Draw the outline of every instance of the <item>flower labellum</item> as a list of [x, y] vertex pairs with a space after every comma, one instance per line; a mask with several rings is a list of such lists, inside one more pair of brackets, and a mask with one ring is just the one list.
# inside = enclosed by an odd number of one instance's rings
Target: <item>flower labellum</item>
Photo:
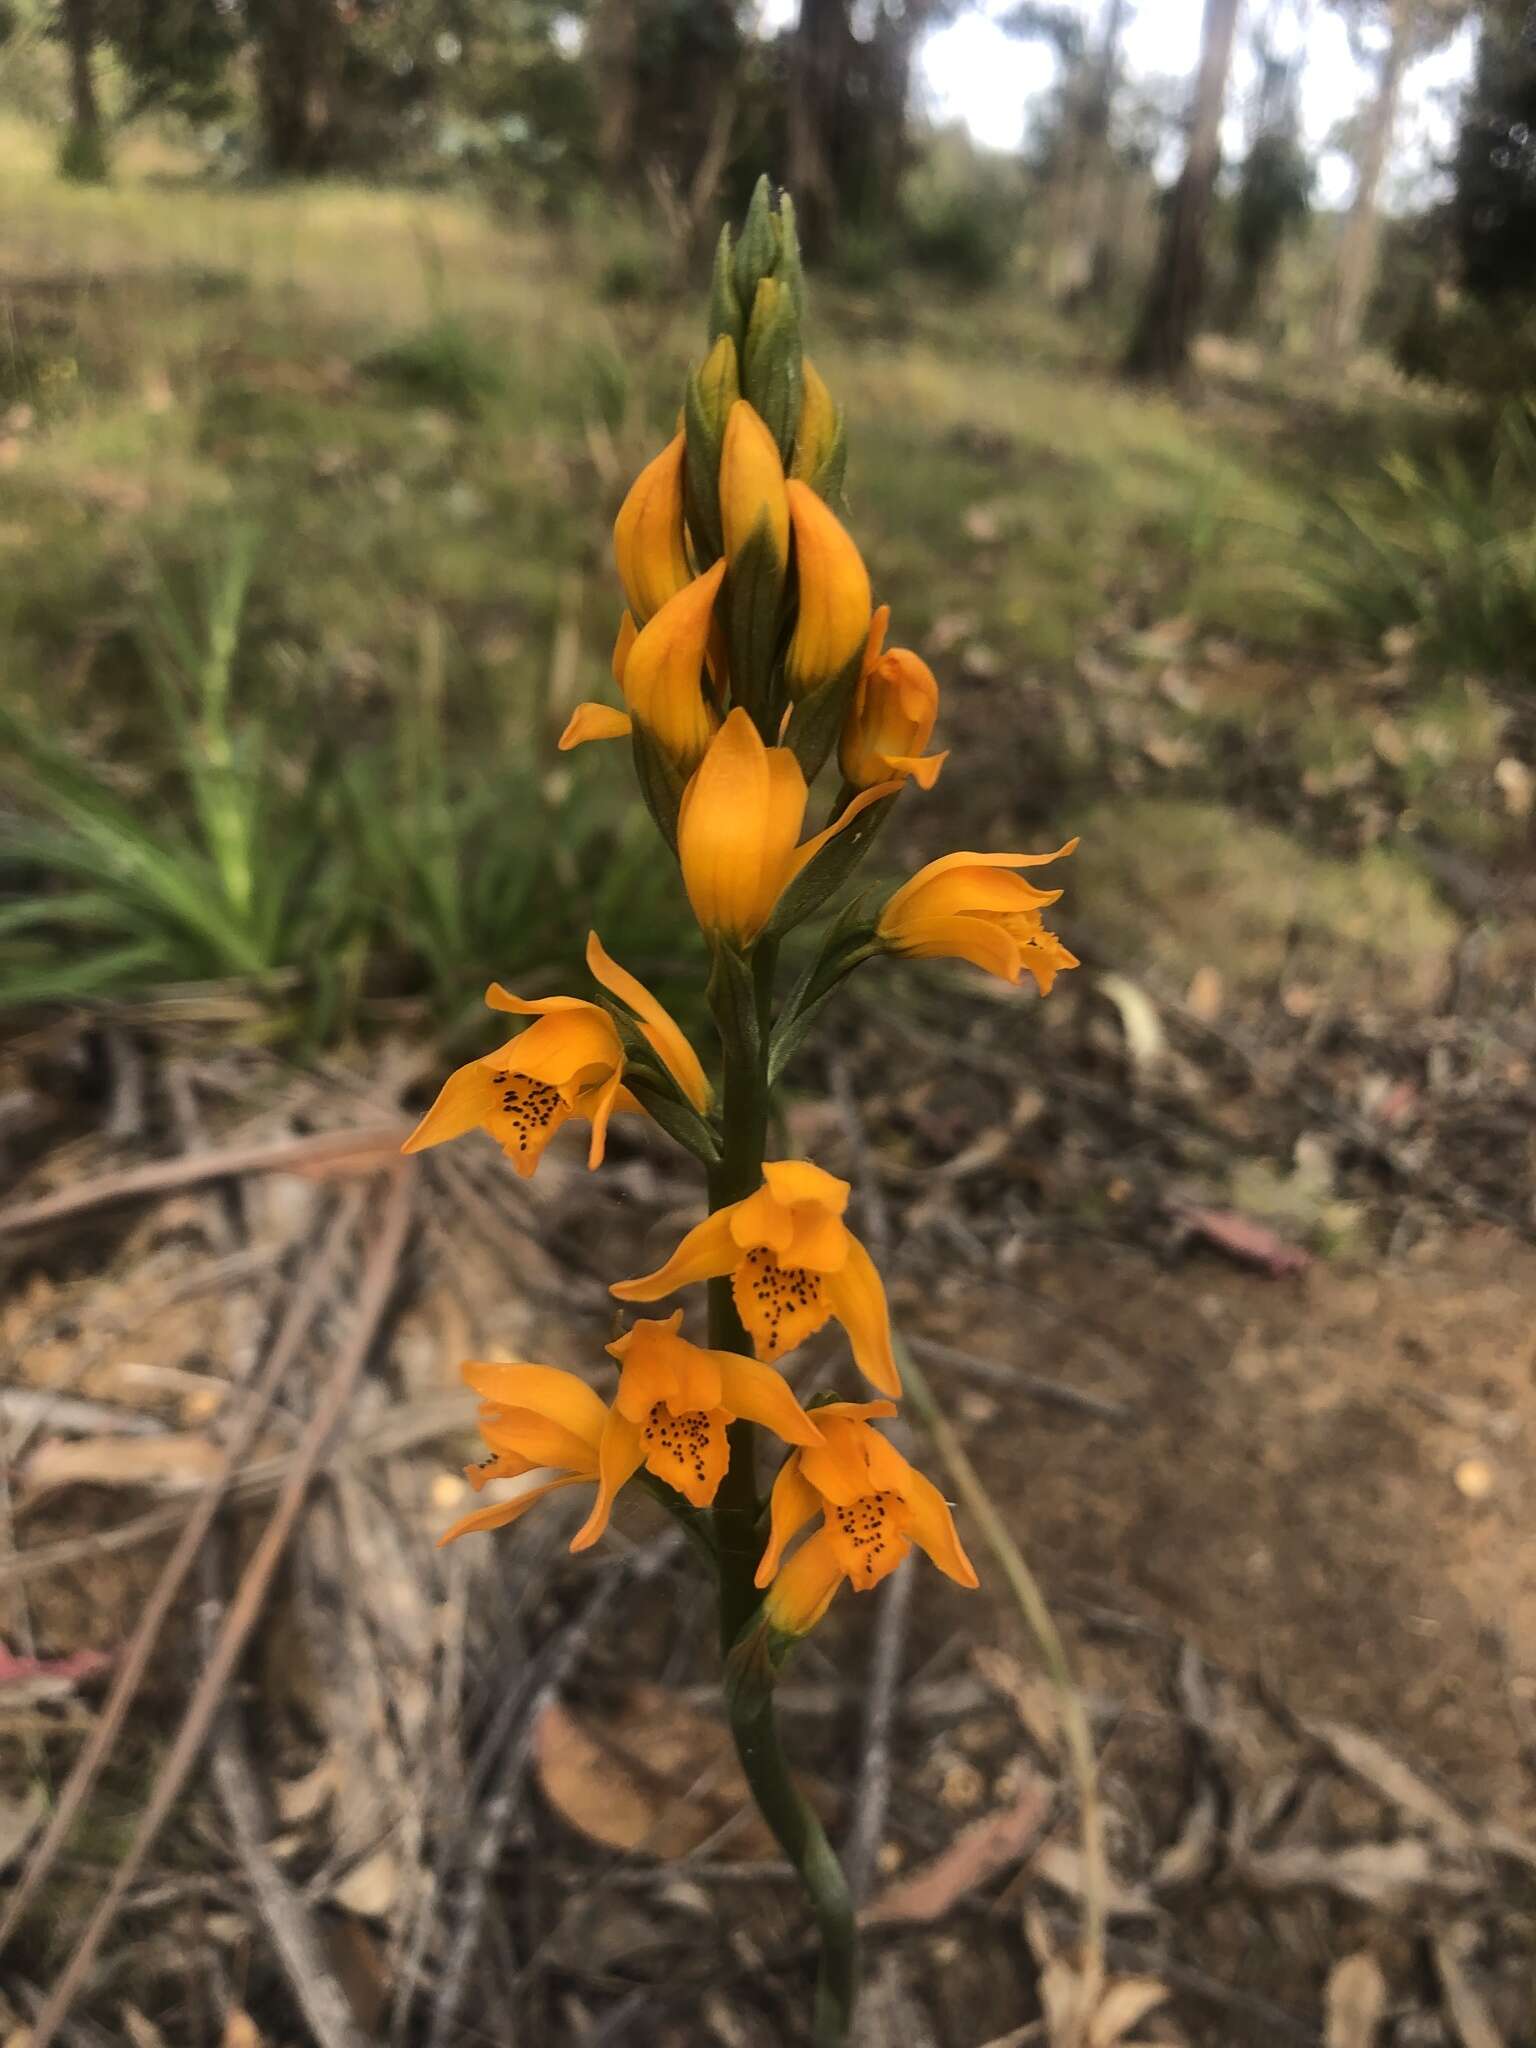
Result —
[[710, 1505], [730, 1460], [727, 1430], [736, 1419], [761, 1423], [786, 1442], [805, 1447], [819, 1446], [821, 1436], [778, 1371], [735, 1353], [701, 1348], [680, 1337], [681, 1310], [665, 1321], [641, 1321], [607, 1348], [621, 1365], [620, 1385], [605, 1419], [598, 1449], [598, 1495], [588, 1520], [572, 1543], [573, 1551], [591, 1547], [606, 1526], [616, 1493], [642, 1465], [696, 1508]]
[[850, 1184], [803, 1160], [765, 1162], [763, 1184], [753, 1195], [717, 1210], [685, 1235], [668, 1261], [653, 1273], [614, 1285], [611, 1291], [622, 1301], [652, 1302], [688, 1284], [730, 1275], [737, 1310], [760, 1359], [772, 1361], [801, 1344], [835, 1316], [847, 1331], [857, 1365], [874, 1384], [892, 1397], [900, 1392], [884, 1288], [869, 1253], [843, 1222]]
[[[915, 1542], [950, 1579], [971, 1590], [978, 1585], [977, 1575], [959, 1540], [949, 1507], [936, 1487], [870, 1424], [896, 1412], [888, 1401], [863, 1404], [834, 1402], [811, 1411], [823, 1439], [820, 1446], [794, 1451], [781, 1469], [771, 1495], [769, 1540], [757, 1569], [756, 1584], [769, 1589], [763, 1612], [767, 1627], [782, 1637], [799, 1637], [815, 1626], [845, 1579], [856, 1591], [870, 1591], [901, 1563]], [[823, 1524], [783, 1565], [785, 1546], [819, 1511]]]

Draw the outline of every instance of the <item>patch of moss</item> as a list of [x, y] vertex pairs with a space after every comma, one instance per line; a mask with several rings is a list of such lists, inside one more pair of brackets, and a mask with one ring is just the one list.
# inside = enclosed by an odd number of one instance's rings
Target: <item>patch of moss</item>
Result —
[[1253, 823], [1217, 803], [1140, 800], [1099, 804], [1081, 822], [1082, 846], [1073, 863], [1070, 902], [1098, 948], [1128, 970], [1150, 967], [1182, 986], [1199, 966], [1214, 965], [1234, 991], [1269, 995], [1282, 983], [1316, 988], [1331, 1000], [1414, 1010], [1433, 1002], [1443, 988], [1460, 927], [1414, 862], [1394, 849], [1375, 847], [1353, 862], [1319, 855], [1271, 827]]

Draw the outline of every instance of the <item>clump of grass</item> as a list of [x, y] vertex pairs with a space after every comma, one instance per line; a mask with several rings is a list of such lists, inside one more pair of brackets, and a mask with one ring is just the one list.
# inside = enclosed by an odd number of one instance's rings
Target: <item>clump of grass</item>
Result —
[[1527, 675], [1536, 625], [1536, 399], [1522, 399], [1504, 410], [1494, 435], [1491, 464], [1473, 464], [1454, 449], [1442, 449], [1433, 462], [1420, 463], [1399, 452], [1383, 463], [1388, 494], [1337, 498], [1325, 523], [1318, 575], [1345, 614], [1373, 639], [1400, 625], [1416, 630], [1425, 660], [1512, 681]]
[[267, 1004], [273, 1027], [320, 1040], [368, 1015], [371, 999], [410, 997], [451, 1027], [475, 1012], [490, 974], [550, 991], [579, 980], [586, 930], [596, 924], [649, 974], [682, 962], [697, 938], [661, 868], [642, 853], [643, 829], [607, 759], [549, 765], [547, 704], [537, 687], [512, 705], [450, 688], [445, 631], [435, 611], [421, 616], [415, 672], [386, 692], [373, 715], [353, 703], [339, 719], [322, 702], [304, 714], [250, 629], [256, 542], [242, 527], [202, 569], [200, 603], [189, 613], [158, 576], [134, 643], [152, 694], [153, 727], [166, 741], [164, 762], [128, 776], [55, 737], [39, 712], [0, 711], [0, 737], [11, 743], [2, 781], [13, 805], [0, 866], [0, 1005], [138, 999], [178, 984], [237, 981]]
[[39, 714], [0, 711], [0, 727], [11, 748], [4, 779], [17, 810], [6, 831], [8, 900], [0, 899], [0, 1003], [66, 1001], [132, 994], [163, 984], [235, 977], [262, 987], [280, 984], [284, 971], [329, 955], [346, 906], [335, 871], [322, 860], [325, 820], [304, 792], [325, 785], [313, 759], [285, 778], [279, 765], [291, 740], [272, 704], [236, 703], [237, 658], [255, 558], [254, 537], [240, 528], [204, 568], [201, 615], [190, 619], [158, 579], [141, 639], [144, 663], [171, 751], [164, 782], [130, 789], [54, 736]]
[[508, 389], [508, 378], [503, 355], [454, 316], [440, 315], [418, 330], [363, 358], [358, 366], [362, 373], [386, 383], [415, 401], [473, 418]]
[[594, 924], [641, 961], [677, 963], [698, 937], [680, 915], [666, 872], [645, 856], [646, 834], [608, 760], [579, 759], [551, 770], [547, 764], [547, 710], [540, 690], [511, 711], [513, 730], [487, 735], [479, 746], [464, 726], [467, 706], [452, 707], [443, 623], [433, 612], [421, 619], [416, 675], [391, 697], [391, 729], [382, 744], [350, 755], [342, 782], [344, 834], [357, 853], [356, 910], [377, 968], [426, 991], [436, 1013], [452, 1024], [475, 1012], [490, 973], [510, 981], [542, 976], [550, 989], [580, 977], [587, 927]]

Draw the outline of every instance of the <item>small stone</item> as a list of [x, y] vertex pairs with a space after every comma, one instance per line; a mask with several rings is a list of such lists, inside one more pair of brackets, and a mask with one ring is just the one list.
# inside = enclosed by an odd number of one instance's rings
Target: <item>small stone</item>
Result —
[[1454, 1484], [1464, 1497], [1472, 1501], [1486, 1500], [1494, 1491], [1495, 1479], [1491, 1466], [1483, 1458], [1467, 1457], [1458, 1462], [1453, 1471]]

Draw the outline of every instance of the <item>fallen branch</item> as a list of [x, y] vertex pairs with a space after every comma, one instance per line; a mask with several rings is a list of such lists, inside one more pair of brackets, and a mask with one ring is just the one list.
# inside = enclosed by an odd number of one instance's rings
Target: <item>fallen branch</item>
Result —
[[[290, 1885], [267, 1847], [270, 1823], [247, 1746], [239, 1707], [231, 1699], [217, 1718], [212, 1737], [211, 1775], [232, 1829], [240, 1862], [256, 1905], [295, 2000], [319, 2048], [367, 2048], [366, 2038], [328, 1961], [315, 1922], [300, 1894]], [[205, 1671], [213, 1653], [216, 1627], [227, 1611], [220, 1582], [219, 1545], [208, 1544], [202, 1554], [203, 1603], [200, 1619]]]
[[275, 1171], [314, 1172], [348, 1165], [378, 1167], [397, 1154], [411, 1127], [401, 1122], [174, 1157], [126, 1170], [0, 1210], [0, 1237], [70, 1220], [107, 1204], [169, 1193], [221, 1178]]
[[983, 1357], [928, 1338], [908, 1339], [909, 1348], [932, 1363], [1047, 1405], [1078, 1412], [1122, 1427], [1137, 1421], [1135, 1411], [1121, 1402], [1081, 1391], [1060, 1382], [1023, 1372], [1004, 1362]]
[[[115, 1528], [60, 1540], [0, 1560], [0, 1588], [85, 1562], [97, 1556], [128, 1549], [178, 1528], [199, 1507], [201, 1493], [171, 1500]], [[423, 1401], [384, 1417], [377, 1425], [348, 1442], [350, 1453], [365, 1458], [392, 1455], [466, 1429], [464, 1401], [458, 1394]], [[223, 1499], [226, 1505], [247, 1503], [274, 1492], [291, 1470], [297, 1451], [265, 1458], [227, 1479]]]
[[1075, 1683], [1053, 1615], [1030, 1568], [909, 1348], [898, 1339], [895, 1349], [906, 1393], [946, 1468], [956, 1492], [976, 1522], [1009, 1587], [1045, 1663], [1057, 1695], [1067, 1751], [1079, 1804], [1083, 1884], [1083, 1935], [1080, 1974], [1097, 1989], [1105, 1981], [1107, 1869], [1103, 1820], [1092, 1734], [1084, 1701]]
[[190, 1504], [179, 1540], [166, 1561], [130, 1639], [117, 1662], [112, 1685], [99, 1716], [62, 1789], [46, 1831], [38, 1843], [0, 1921], [0, 1950], [4, 1949], [60, 1851], [131, 1708], [165, 1621], [226, 1496], [230, 1473], [248, 1453], [284, 1378], [309, 1332], [346, 1241], [360, 1215], [364, 1195], [358, 1190], [341, 1205], [319, 1248], [295, 1290], [259, 1378], [240, 1405], [224, 1445], [225, 1464]]
[[504, 1850], [518, 1806], [540, 1716], [546, 1704], [558, 1696], [620, 1592], [647, 1581], [670, 1564], [684, 1540], [675, 1528], [612, 1568], [575, 1617], [541, 1650], [514, 1698], [498, 1713], [495, 1733], [506, 1731], [497, 1787], [476, 1811], [474, 1847], [460, 1898], [454, 1903], [455, 1931], [435, 2003], [427, 2048], [449, 2048], [480, 1940], [491, 1882]]
[[410, 1222], [410, 1178], [396, 1170], [381, 1226], [368, 1256], [350, 1335], [333, 1367], [330, 1382], [305, 1431], [271, 1517], [247, 1565], [176, 1736], [156, 1776], [148, 1802], [121, 1862], [34, 2024], [30, 2048], [47, 2048], [58, 2036], [125, 1899], [200, 1756], [225, 1690], [263, 1609], [274, 1576], [303, 1507], [311, 1481], [336, 1432], [376, 1336], [396, 1280]]

